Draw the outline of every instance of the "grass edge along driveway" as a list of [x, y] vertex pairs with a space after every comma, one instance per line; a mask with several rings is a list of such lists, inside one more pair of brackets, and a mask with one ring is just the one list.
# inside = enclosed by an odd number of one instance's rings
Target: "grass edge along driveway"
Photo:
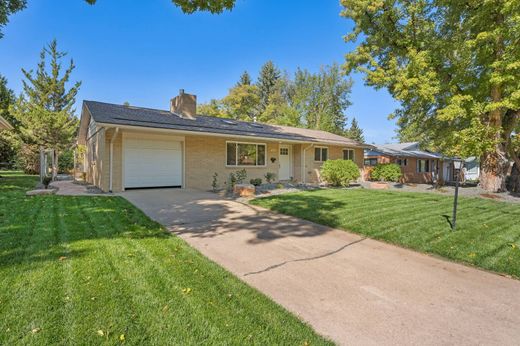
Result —
[[121, 197], [88, 197], [45, 196], [25, 197], [25, 191], [33, 187], [37, 178], [11, 172], [0, 172], [0, 241], [0, 345], [31, 344], [132, 344], [262, 344], [321, 345], [330, 343], [293, 315], [210, 260], [150, 219]]
[[449, 224], [453, 206], [453, 198], [429, 193], [399, 192], [359, 189], [323, 189], [258, 198], [250, 202], [252, 204], [335, 228], [346, 230], [390, 243], [426, 253], [438, 255], [445, 258], [520, 278], [520, 205], [475, 198], [460, 198], [457, 219], [457, 230], [452, 232]]

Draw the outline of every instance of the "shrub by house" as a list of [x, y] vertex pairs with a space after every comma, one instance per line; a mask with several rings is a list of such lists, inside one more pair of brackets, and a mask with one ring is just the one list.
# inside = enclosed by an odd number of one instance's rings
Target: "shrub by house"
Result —
[[343, 160], [340, 159], [336, 160], [326, 160], [321, 169], [321, 175], [324, 180], [328, 183], [334, 186], [340, 186], [347, 187], [353, 181], [357, 180], [360, 176], [359, 168], [353, 161], [349, 160]]
[[386, 164], [379, 164], [374, 167], [370, 174], [371, 180], [382, 181], [394, 182], [398, 182], [402, 175], [400, 166], [394, 163], [388, 163]]

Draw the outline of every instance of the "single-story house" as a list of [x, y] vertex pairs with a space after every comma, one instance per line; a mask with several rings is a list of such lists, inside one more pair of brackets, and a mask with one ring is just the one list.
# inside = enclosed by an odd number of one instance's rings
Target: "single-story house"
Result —
[[181, 90], [180, 94], [171, 100], [169, 110], [162, 110], [90, 101], [83, 102], [78, 138], [77, 143], [86, 147], [84, 167], [87, 181], [106, 191], [116, 192], [134, 188], [161, 187], [182, 187], [208, 190], [212, 187], [213, 174], [217, 173], [217, 182], [223, 189], [231, 173], [246, 168], [248, 183], [251, 178], [260, 178], [265, 181], [264, 175], [269, 172], [274, 173], [279, 181], [294, 181], [304, 183], [320, 183], [319, 169], [326, 159], [352, 159], [362, 171], [364, 150], [369, 146], [341, 136], [323, 131], [242, 121], [196, 114], [196, 97]]
[[0, 117], [0, 131], [5, 130], [9, 130], [13, 129], [12, 125], [4, 118], [1, 115]]
[[375, 145], [374, 149], [365, 150], [364, 158], [364, 163], [365, 167], [364, 174], [365, 178], [369, 177], [372, 167], [378, 164], [389, 163], [396, 163], [401, 167], [403, 183], [432, 183], [438, 180], [447, 181], [446, 177], [449, 172], [444, 169], [445, 165], [443, 161], [447, 160], [440, 154], [422, 150], [419, 147], [419, 143], [415, 142], [406, 143]]

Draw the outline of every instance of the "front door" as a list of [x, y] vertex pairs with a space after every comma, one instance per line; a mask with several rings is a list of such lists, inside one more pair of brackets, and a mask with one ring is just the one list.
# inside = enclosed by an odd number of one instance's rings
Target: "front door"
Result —
[[291, 166], [292, 158], [292, 146], [288, 145], [280, 145], [279, 150], [279, 162], [280, 166], [279, 171], [279, 180], [288, 180], [291, 178], [292, 170], [292, 164]]

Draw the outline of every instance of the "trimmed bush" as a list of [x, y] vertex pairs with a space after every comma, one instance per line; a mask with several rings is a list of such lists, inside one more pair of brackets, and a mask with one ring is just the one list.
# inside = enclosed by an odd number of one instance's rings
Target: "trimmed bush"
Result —
[[252, 185], [256, 186], [260, 186], [262, 183], [262, 179], [260, 178], [253, 178], [255, 179], [251, 179], [250, 182]]
[[353, 181], [357, 180], [360, 176], [360, 172], [358, 167], [353, 161], [349, 160], [343, 160], [340, 159], [336, 160], [326, 160], [321, 169], [321, 175], [324, 180], [328, 183], [334, 186], [340, 186], [347, 187]]
[[377, 164], [374, 168], [371, 173], [371, 180], [381, 181], [398, 182], [402, 175], [400, 166], [394, 163], [388, 163], [386, 164]]

